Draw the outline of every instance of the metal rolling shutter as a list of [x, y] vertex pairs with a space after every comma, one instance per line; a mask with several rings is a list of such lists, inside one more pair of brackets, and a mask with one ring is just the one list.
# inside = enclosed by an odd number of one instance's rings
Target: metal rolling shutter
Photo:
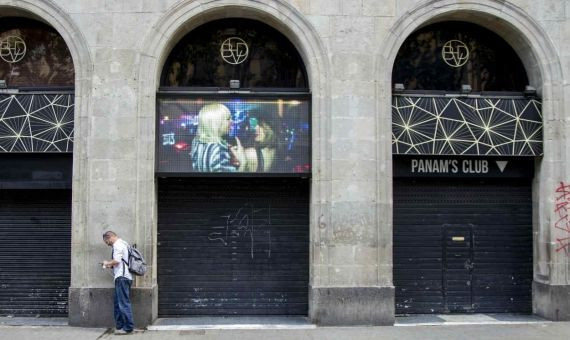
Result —
[[68, 308], [68, 290], [70, 283], [71, 229], [71, 190], [0, 190], [0, 238], [2, 242], [0, 249], [0, 316], [67, 316]]
[[208, 315], [306, 315], [308, 310], [309, 248], [309, 183], [307, 179], [285, 178], [196, 178], [192, 179], [159, 179], [158, 217], [158, 258], [159, 316]]
[[397, 314], [467, 312], [502, 312], [531, 313], [532, 257], [532, 209], [530, 180], [409, 180], [399, 179], [394, 181], [394, 282], [396, 289], [396, 310]]

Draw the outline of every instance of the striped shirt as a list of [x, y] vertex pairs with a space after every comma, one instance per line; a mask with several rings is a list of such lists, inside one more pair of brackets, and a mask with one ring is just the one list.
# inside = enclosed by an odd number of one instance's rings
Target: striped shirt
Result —
[[228, 146], [224, 143], [208, 143], [200, 142], [195, 138], [192, 143], [192, 148], [191, 155], [193, 170], [196, 172], [236, 172], [237, 168], [229, 163], [231, 158]]

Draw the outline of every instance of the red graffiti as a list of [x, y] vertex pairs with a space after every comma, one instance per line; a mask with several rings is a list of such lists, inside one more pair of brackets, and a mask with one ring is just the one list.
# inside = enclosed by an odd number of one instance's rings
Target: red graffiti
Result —
[[566, 216], [562, 216], [559, 220], [555, 222], [555, 228], [558, 229], [565, 231], [570, 233], [570, 225], [567, 214]]
[[561, 193], [563, 194], [559, 196], [555, 199], [558, 201], [562, 199], [567, 200], [570, 195], [570, 185], [566, 185], [562, 182], [560, 182], [560, 185], [556, 190], [557, 193]]
[[557, 245], [561, 245], [556, 249], [556, 252], [562, 251], [563, 249], [568, 256], [570, 252], [570, 237], [566, 237], [568, 238], [561, 238], [563, 239], [557, 238]]
[[[556, 198], [556, 202], [554, 211], [559, 219], [554, 223], [554, 228], [564, 232], [566, 234], [563, 236], [570, 235], [570, 221], [568, 211], [569, 206], [570, 202], [570, 185], [560, 181], [559, 187], [555, 189], [557, 194]], [[556, 252], [564, 251], [566, 255], [570, 255], [570, 237], [562, 237], [556, 239], [557, 245]]]

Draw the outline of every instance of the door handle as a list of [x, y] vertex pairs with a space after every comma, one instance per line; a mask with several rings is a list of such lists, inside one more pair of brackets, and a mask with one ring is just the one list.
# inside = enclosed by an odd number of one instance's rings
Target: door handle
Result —
[[467, 259], [464, 263], [464, 268], [471, 271], [474, 267], [474, 263], [472, 263], [470, 259]]

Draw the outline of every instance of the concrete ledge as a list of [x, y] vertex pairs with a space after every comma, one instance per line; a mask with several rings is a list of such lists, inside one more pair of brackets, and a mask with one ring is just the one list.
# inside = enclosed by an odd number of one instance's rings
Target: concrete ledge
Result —
[[[69, 325], [83, 327], [114, 327], [113, 306], [113, 288], [69, 288]], [[131, 288], [131, 300], [133, 309], [135, 328], [143, 328], [151, 324], [157, 318], [157, 286], [150, 288]]]
[[557, 321], [570, 321], [570, 285], [552, 285], [544, 284], [539, 282], [533, 281], [533, 312], [538, 315], [550, 320]]
[[310, 305], [310, 317], [312, 321], [318, 325], [327, 326], [345, 326], [368, 325], [393, 325], [395, 321], [394, 300], [394, 287], [311, 287], [309, 291]]
[[185, 331], [214, 329], [219, 330], [251, 330], [255, 329], [276, 330], [291, 330], [295, 329], [300, 330], [313, 329], [317, 327], [309, 321], [307, 317], [299, 316], [195, 316], [191, 317], [158, 318], [153, 325], [146, 327], [150, 331]]

